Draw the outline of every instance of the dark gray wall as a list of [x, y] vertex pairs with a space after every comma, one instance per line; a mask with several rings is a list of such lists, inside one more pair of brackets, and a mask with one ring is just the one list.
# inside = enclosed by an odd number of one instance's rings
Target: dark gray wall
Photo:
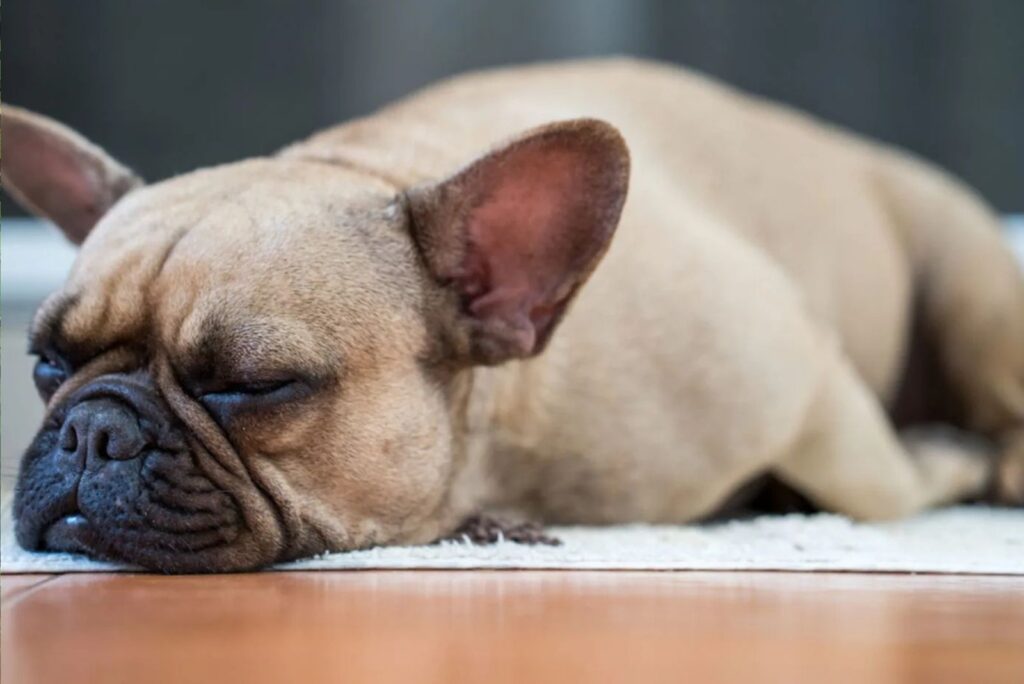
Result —
[[50, 114], [87, 133], [151, 179], [272, 149], [322, 126], [362, 113], [444, 75], [484, 66], [585, 55], [629, 52], [694, 66], [754, 92], [783, 100], [859, 131], [907, 147], [961, 174], [1002, 210], [1024, 210], [1024, 2], [1017, 0], [498, 0], [247, 0], [4, 0], [2, 8], [2, 98]]

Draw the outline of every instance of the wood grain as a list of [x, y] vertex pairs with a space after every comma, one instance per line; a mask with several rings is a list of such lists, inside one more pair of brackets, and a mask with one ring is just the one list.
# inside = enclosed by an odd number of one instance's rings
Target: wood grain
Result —
[[2, 609], [4, 682], [219, 682], [690, 681], [1023, 682], [1024, 670], [1024, 578], [772, 573], [715, 573], [363, 571], [194, 577], [66, 575], [39, 585]]

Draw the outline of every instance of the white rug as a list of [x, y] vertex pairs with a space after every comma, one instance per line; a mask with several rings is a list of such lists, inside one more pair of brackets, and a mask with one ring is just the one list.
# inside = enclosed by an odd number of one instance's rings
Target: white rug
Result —
[[[590, 569], [613, 570], [754, 570], [911, 572], [1024, 575], [1024, 511], [971, 507], [959, 507], [931, 512], [909, 520], [878, 524], [856, 524], [845, 518], [830, 514], [773, 516], [707, 525], [683, 526], [636, 525], [599, 528], [554, 528], [549, 531], [562, 540], [561, 547], [525, 546], [507, 542], [484, 546], [453, 542], [433, 546], [380, 548], [356, 552], [331, 554], [273, 567], [275, 571], [381, 569]], [[14, 539], [8, 507], [4, 507], [0, 548], [0, 573], [130, 571], [138, 569], [61, 553], [30, 553], [18, 547]]]

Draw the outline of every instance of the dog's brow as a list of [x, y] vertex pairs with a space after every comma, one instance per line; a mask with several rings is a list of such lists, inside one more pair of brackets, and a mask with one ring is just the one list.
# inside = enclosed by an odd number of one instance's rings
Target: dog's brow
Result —
[[235, 374], [245, 377], [267, 371], [287, 371], [319, 376], [330, 372], [327, 361], [318, 354], [307, 330], [283, 329], [287, 324], [256, 323], [252, 321], [238, 324], [220, 323], [210, 323], [203, 334], [190, 348], [188, 365], [193, 376], [208, 377], [226, 374]]
[[46, 302], [35, 318], [29, 330], [29, 349], [33, 354], [48, 350], [56, 350], [64, 353], [69, 346], [62, 332], [62, 324], [64, 319], [77, 302], [77, 297], [73, 295], [60, 294], [54, 299]]

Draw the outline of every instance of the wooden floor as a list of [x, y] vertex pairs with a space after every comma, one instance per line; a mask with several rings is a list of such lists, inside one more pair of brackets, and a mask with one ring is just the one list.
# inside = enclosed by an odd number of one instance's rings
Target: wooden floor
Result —
[[699, 682], [1024, 682], [1024, 578], [835, 574], [759, 573], [366, 571], [194, 577], [83, 575], [2, 577], [2, 662], [4, 683], [139, 682], [525, 682], [676, 681]]

